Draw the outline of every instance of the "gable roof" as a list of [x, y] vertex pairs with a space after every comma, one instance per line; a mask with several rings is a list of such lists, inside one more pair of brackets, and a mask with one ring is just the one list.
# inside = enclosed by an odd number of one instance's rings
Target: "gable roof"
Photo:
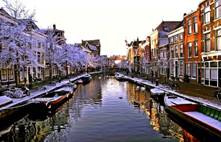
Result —
[[85, 45], [87, 43], [91, 45], [93, 45], [97, 47], [98, 47], [102, 46], [100, 44], [100, 40], [98, 39], [94, 39], [96, 40], [82, 40], [82, 45]]
[[23, 23], [24, 24], [28, 27], [29, 25], [32, 29], [36, 30], [39, 30], [39, 28], [32, 19], [18, 19], [18, 21], [21, 25]]
[[156, 28], [155, 30], [169, 32], [173, 30], [179, 26], [181, 26], [179, 25], [183, 22], [181, 21], [162, 21]]
[[7, 11], [2, 8], [0, 8], [0, 15], [8, 18], [9, 19], [16, 21], [16, 19], [10, 15]]

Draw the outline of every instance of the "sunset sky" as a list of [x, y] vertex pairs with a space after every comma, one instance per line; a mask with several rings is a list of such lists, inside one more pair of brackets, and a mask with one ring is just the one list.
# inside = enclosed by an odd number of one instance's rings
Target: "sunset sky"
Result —
[[[77, 43], [82, 41], [80, 40], [101, 39], [101, 54], [114, 55], [125, 55], [127, 50], [124, 42], [126, 38], [128, 41], [136, 39], [138, 37], [141, 39], [145, 39], [145, 37], [151, 33], [152, 29], [156, 27], [162, 20], [166, 21], [171, 20], [177, 21], [178, 20], [182, 20], [184, 13], [188, 13], [197, 8], [197, 6], [201, 0], [131, 0], [21, 0], [24, 5], [29, 9], [35, 9], [36, 15], [37, 25], [41, 28], [45, 28], [52, 27], [53, 24], [56, 24], [57, 28], [65, 30], [65, 34], [68, 43]], [[4, 5], [0, 2], [1, 8]]]

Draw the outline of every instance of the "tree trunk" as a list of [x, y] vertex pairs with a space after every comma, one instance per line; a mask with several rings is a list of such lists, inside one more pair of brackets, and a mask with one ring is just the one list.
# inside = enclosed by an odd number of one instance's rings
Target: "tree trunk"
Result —
[[66, 78], [68, 75], [68, 65], [66, 60], [66, 66], [65, 64], [66, 68]]
[[2, 80], [2, 67], [0, 70], [0, 89], [2, 86], [1, 87]]
[[52, 73], [53, 69], [52, 68], [52, 64], [50, 62], [49, 69], [49, 78], [52, 79]]
[[18, 69], [18, 65], [14, 65], [14, 76], [16, 85], [17, 87], [20, 82], [20, 77]]

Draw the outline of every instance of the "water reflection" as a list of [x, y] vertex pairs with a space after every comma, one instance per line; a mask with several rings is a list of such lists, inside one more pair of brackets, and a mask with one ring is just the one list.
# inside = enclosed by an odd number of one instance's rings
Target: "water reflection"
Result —
[[3, 141], [22, 142], [31, 141], [35, 142], [46, 141], [73, 141], [80, 142], [78, 141], [86, 142], [103, 141], [107, 142], [130, 141], [156, 141], [163, 142], [167, 141], [194, 142], [198, 142], [188, 131], [184, 130], [175, 123], [169, 118], [168, 118], [163, 106], [151, 99], [149, 92], [138, 88], [133, 84], [125, 82], [119, 82], [111, 77], [107, 78], [103, 77], [104, 78], [96, 78], [86, 85], [80, 85], [76, 91], [76, 95], [61, 107], [59, 109], [55, 114], [47, 115], [41, 119], [33, 119], [30, 115], [23, 118], [8, 127], [4, 131], [0, 132], [0, 140]]

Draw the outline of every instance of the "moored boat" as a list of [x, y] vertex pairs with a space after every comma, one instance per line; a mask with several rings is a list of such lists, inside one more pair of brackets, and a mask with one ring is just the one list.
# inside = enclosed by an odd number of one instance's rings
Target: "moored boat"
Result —
[[90, 82], [92, 78], [90, 74], [86, 74], [85, 76], [81, 77], [81, 79], [83, 82], [83, 84], [86, 84]]
[[124, 75], [117, 73], [115, 73], [115, 78], [119, 81], [125, 81], [126, 79], [125, 80]]
[[67, 86], [65, 87], [63, 87], [52, 92], [47, 93], [46, 95], [40, 98], [36, 98], [31, 100], [35, 105], [36, 103], [36, 107], [43, 107], [46, 111], [49, 110], [53, 110], [60, 106], [62, 104], [73, 96], [73, 90], [70, 90], [71, 88]]
[[197, 131], [202, 131], [202, 134], [206, 134], [207, 137], [212, 141], [221, 141], [221, 111], [218, 109], [211, 106], [206, 105], [191, 101], [184, 98], [179, 97], [172, 95], [165, 95], [164, 100], [165, 104], [165, 108], [169, 115], [174, 118], [177, 119], [183, 123], [190, 125], [193, 129], [197, 129]]
[[155, 88], [150, 89], [150, 93], [152, 98], [153, 98], [161, 103], [165, 102], [164, 101], [165, 91], [161, 90], [159, 87], [155, 87]]

